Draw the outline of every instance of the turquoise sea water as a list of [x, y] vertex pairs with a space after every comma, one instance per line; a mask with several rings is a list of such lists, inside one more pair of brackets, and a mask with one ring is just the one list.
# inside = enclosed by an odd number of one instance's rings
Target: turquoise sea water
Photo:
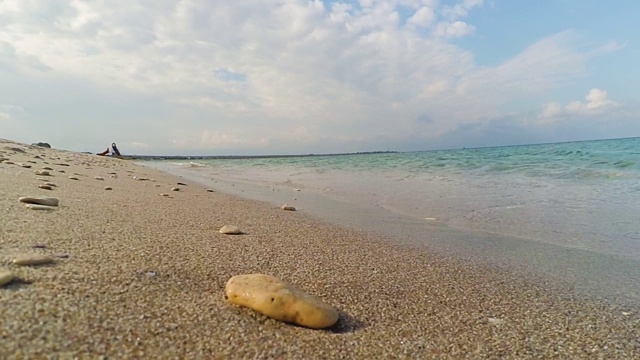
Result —
[[[416, 152], [306, 157], [197, 160], [189, 162], [155, 162], [154, 167], [179, 174], [219, 190], [280, 205], [286, 202], [305, 212], [325, 215], [346, 224], [357, 222], [367, 228], [378, 229], [449, 251], [449, 244], [472, 250], [481, 256], [490, 253], [517, 263], [525, 263], [535, 270], [553, 269], [553, 273], [575, 277], [577, 286], [593, 288], [609, 283], [608, 294], [621, 293], [640, 302], [640, 138], [620, 139], [503, 147]], [[333, 206], [322, 199], [335, 201]]]

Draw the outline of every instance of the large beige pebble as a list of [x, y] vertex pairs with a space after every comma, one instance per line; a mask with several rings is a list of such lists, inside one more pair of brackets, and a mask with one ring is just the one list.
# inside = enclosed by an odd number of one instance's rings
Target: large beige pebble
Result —
[[14, 276], [13, 273], [6, 269], [0, 269], [0, 286], [3, 286], [9, 283], [13, 280]]
[[281, 208], [282, 210], [289, 211], [295, 211], [296, 209], [295, 207], [288, 204], [284, 204]]
[[36, 265], [40, 265], [49, 263], [54, 262], [52, 258], [46, 255], [40, 254], [24, 254], [26, 255], [21, 255], [15, 258], [13, 261], [14, 264], [24, 266]]
[[37, 175], [42, 176], [51, 176], [51, 175], [49, 171], [41, 170], [36, 170], [33, 172]]
[[44, 205], [49, 206], [58, 206], [59, 202], [59, 200], [55, 198], [47, 197], [32, 197], [28, 196], [26, 197], [20, 197], [19, 200], [21, 202], [32, 204]]
[[269, 275], [261, 274], [234, 275], [227, 283], [225, 289], [226, 295], [231, 303], [247, 307], [278, 320], [297, 324], [306, 327], [318, 329], [332, 326], [338, 321], [339, 315], [337, 310], [316, 297], [300, 290], [289, 284]]
[[242, 232], [237, 226], [231, 225], [225, 225], [218, 231], [223, 234], [234, 235], [241, 234]]

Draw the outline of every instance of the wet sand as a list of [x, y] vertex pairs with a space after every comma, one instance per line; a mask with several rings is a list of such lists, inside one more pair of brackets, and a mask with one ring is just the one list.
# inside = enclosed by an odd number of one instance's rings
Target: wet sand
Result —
[[[0, 163], [0, 267], [11, 270], [18, 278], [0, 289], [0, 358], [8, 358], [205, 358], [355, 358], [589, 358], [626, 359], [640, 357], [640, 316], [637, 308], [623, 308], [593, 300], [572, 297], [559, 286], [546, 287], [500, 267], [443, 256], [409, 244], [396, 243], [378, 235], [326, 223], [299, 212], [286, 212], [273, 205], [206, 190], [200, 185], [123, 160], [42, 148], [0, 141], [0, 158], [8, 159]], [[224, 298], [224, 285], [231, 276], [246, 273], [271, 274], [323, 299], [341, 312], [338, 324], [327, 330], [312, 330], [275, 321], [252, 311], [232, 306]], [[30, 195], [60, 198], [60, 206], [52, 211], [29, 210], [17, 198]], [[53, 264], [34, 267], [12, 266], [11, 260], [21, 253], [45, 253], [56, 258]], [[48, 181], [57, 185], [52, 191], [37, 188], [41, 182], [33, 170], [52, 167]], [[228, 237], [217, 232], [226, 224], [239, 226], [245, 234]], [[6, 161], [33, 166], [26, 168]]]

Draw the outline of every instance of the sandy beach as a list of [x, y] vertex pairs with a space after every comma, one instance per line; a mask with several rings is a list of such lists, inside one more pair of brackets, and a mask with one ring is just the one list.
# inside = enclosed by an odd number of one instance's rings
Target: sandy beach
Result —
[[[0, 268], [10, 270], [17, 278], [0, 288], [0, 359], [250, 359], [254, 358], [303, 359], [548, 358], [623, 359], [640, 358], [640, 310], [572, 296], [552, 284], [546, 287], [500, 268], [442, 256], [370, 233], [322, 222], [300, 211], [284, 211], [272, 205], [205, 190], [203, 186], [124, 160], [0, 141], [0, 246]], [[276, 321], [254, 311], [229, 304], [224, 297], [224, 286], [231, 276], [252, 273], [269, 274], [293, 284], [339, 309], [339, 323], [326, 330], [313, 330]], [[31, 210], [17, 200], [23, 196], [45, 196], [59, 198], [61, 204], [53, 210]], [[14, 257], [27, 253], [43, 253], [55, 258], [52, 264], [22, 267], [11, 264]], [[217, 232], [224, 225], [237, 225], [244, 233], [233, 237]], [[37, 187], [48, 182], [54, 184], [51, 191]], [[49, 166], [49, 176], [35, 175]]]

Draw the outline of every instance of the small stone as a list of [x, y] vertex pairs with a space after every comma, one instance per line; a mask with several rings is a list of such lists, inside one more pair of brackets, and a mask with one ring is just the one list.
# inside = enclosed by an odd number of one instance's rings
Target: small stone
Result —
[[36, 170], [33, 172], [37, 175], [42, 176], [51, 176], [51, 175], [49, 171], [41, 170]]
[[214, 192], [214, 190], [212, 189], [206, 189], [207, 192]]
[[106, 174], [112, 175], [116, 175], [118, 173], [114, 172], [110, 172]]
[[3, 162], [5, 163], [4, 164], [12, 165], [16, 163], [13, 162], [8, 160]]
[[263, 274], [234, 275], [227, 283], [225, 289], [226, 296], [231, 303], [250, 308], [274, 319], [316, 329], [330, 327], [338, 321], [339, 315], [337, 310], [320, 299], [272, 276]]
[[40, 265], [49, 263], [54, 262], [52, 258], [46, 255], [38, 254], [24, 254], [26, 255], [21, 255], [15, 258], [13, 261], [14, 264], [23, 266]]
[[220, 233], [230, 235], [235, 235], [242, 234], [242, 232], [237, 226], [231, 225], [224, 225], [219, 231]]
[[48, 190], [52, 190], [52, 187], [48, 185], [44, 184], [45, 185], [38, 185], [39, 188]]
[[178, 182], [177, 181], [177, 185], [187, 186], [187, 184], [186, 183]]
[[58, 170], [58, 172], [62, 173], [66, 173], [65, 172], [64, 170]]
[[44, 244], [38, 243], [33, 245], [30, 247], [35, 248], [43, 249], [47, 246]]
[[180, 188], [174, 187], [173, 186], [172, 191], [180, 191]]
[[34, 204], [26, 204], [26, 207], [33, 210], [54, 210], [57, 208], [50, 206]]
[[59, 258], [68, 258], [69, 256], [69, 254], [64, 253], [61, 253], [54, 255]]
[[41, 169], [46, 170], [53, 170], [53, 168], [49, 167], [44, 167]]
[[18, 201], [31, 204], [36, 204], [50, 206], [58, 206], [59, 202], [59, 200], [55, 198], [47, 197], [20, 197]]
[[71, 166], [69, 164], [65, 163], [57, 163], [54, 165], [65, 166]]
[[296, 208], [295, 207], [288, 204], [284, 204], [281, 208], [282, 210], [289, 211], [296, 211]]
[[438, 218], [430, 217], [426, 217], [425, 220], [430, 221], [436, 221], [437, 219]]
[[161, 187], [161, 185], [159, 184], [154, 184], [155, 187]]
[[112, 187], [108, 187], [108, 186], [103, 189], [105, 190], [112, 190]]
[[79, 180], [79, 178], [75, 176], [69, 176], [69, 179], [74, 180]]
[[0, 286], [3, 286], [11, 282], [14, 278], [14, 277], [13, 273], [6, 269], [0, 269]]
[[95, 176], [94, 179], [99, 180], [104, 180], [104, 178], [99, 176]]
[[160, 196], [168, 197], [169, 195], [165, 193], [161, 193]]
[[502, 325], [504, 322], [504, 320], [502, 319], [490, 317], [491, 318], [488, 318], [489, 323], [490, 323], [497, 326]]
[[18, 165], [24, 168], [31, 168], [32, 166], [28, 164], [21, 163]]
[[57, 186], [53, 183], [48, 182], [43, 185], [45, 185], [52, 186], [50, 187], [55, 187]]
[[630, 312], [622, 311], [622, 315], [626, 316], [630, 316], [632, 314]]

